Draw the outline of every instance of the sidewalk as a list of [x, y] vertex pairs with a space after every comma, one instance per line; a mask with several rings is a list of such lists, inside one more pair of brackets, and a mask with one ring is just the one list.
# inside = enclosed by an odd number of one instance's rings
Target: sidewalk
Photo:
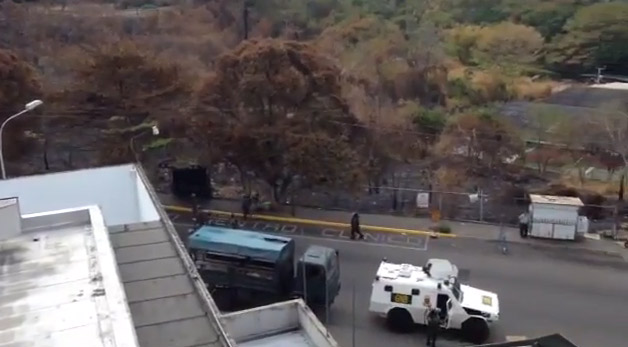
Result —
[[[582, 249], [608, 254], [621, 254], [628, 262], [628, 251], [613, 242], [606, 240], [596, 240], [586, 239], [576, 242], [553, 240], [531, 239], [533, 238], [521, 239], [517, 228], [505, 226], [504, 231], [509, 242], [528, 244], [537, 247], [544, 247]], [[386, 232], [414, 232], [427, 235], [434, 224], [430, 219], [426, 218], [371, 214], [360, 214], [361, 223], [364, 227], [371, 226], [386, 230], [379, 230]], [[348, 226], [352, 213], [344, 211], [330, 211], [319, 209], [296, 207], [294, 217], [288, 213], [272, 212], [256, 213], [257, 215], [289, 220], [294, 219], [310, 224], [318, 224], [332, 226]], [[443, 223], [451, 226], [452, 237], [471, 238], [492, 241], [498, 241], [500, 233], [500, 226], [482, 223], [460, 222], [444, 220]], [[241, 213], [241, 205], [239, 201], [216, 199], [201, 205], [202, 209], [218, 210], [228, 213]], [[183, 203], [171, 195], [158, 194], [163, 205], [169, 206], [190, 207], [188, 203]], [[450, 236], [445, 234], [441, 236]]]

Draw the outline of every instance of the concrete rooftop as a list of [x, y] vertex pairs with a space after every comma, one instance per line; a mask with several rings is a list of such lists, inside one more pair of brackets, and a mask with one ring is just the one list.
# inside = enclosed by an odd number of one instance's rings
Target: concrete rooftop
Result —
[[3, 213], [0, 224], [4, 225], [12, 218], [22, 219], [20, 232], [2, 240], [0, 244], [0, 346], [20, 346], [45, 347], [77, 345], [99, 347], [139, 347], [123, 288], [117, 270], [113, 252], [100, 210], [96, 206], [82, 209], [58, 211], [49, 213], [20, 216]]
[[101, 208], [115, 255], [116, 262], [126, 295], [139, 345], [143, 347], [190, 347], [231, 346], [235, 345], [223, 329], [218, 310], [176, 232], [142, 170], [134, 165], [117, 166], [18, 178], [0, 181], [0, 199], [18, 197], [21, 213], [39, 213], [59, 209], [96, 204]]

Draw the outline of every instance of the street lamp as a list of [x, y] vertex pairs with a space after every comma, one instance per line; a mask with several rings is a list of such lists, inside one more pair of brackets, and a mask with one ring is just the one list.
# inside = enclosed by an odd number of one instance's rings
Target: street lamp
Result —
[[43, 101], [39, 100], [33, 100], [25, 105], [25, 108], [21, 111], [11, 116], [4, 121], [0, 126], [0, 164], [2, 179], [6, 179], [6, 172], [4, 162], [2, 144], [2, 134], [5, 127], [7, 123], [23, 114], [33, 110], [43, 104]]
[[[135, 158], [136, 162], [139, 162], [139, 157], [137, 152], [135, 148], [135, 140], [141, 136], [144, 135], [148, 134], [148, 132], [140, 132], [140, 133], [130, 138], [129, 144], [131, 151], [132, 151]], [[160, 130], [158, 126], [159, 125], [153, 125], [150, 129], [153, 136], [159, 136], [160, 134]]]

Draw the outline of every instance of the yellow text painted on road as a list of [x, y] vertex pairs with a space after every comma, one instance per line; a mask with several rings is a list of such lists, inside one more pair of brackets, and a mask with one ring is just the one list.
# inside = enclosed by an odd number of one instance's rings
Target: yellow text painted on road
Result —
[[[338, 228], [347, 228], [351, 226], [346, 223], [342, 223], [308, 219], [287, 217], [270, 215], [255, 214], [251, 214], [249, 218], [282, 223], [289, 223], [311, 225]], [[385, 227], [366, 225], [362, 225], [361, 228], [372, 231], [413, 235], [420, 235], [429, 236], [435, 234], [440, 237], [454, 238], [458, 236], [454, 234], [437, 233], [429, 231]], [[199, 212], [217, 215], [243, 217], [243, 213], [234, 213], [225, 211], [202, 209]], [[163, 205], [167, 211], [183, 213], [191, 213], [192, 209], [187, 207], [167, 205]]]

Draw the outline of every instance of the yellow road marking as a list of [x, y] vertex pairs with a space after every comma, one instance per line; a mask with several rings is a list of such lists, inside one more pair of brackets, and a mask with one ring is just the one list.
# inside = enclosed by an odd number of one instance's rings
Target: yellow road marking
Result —
[[[250, 217], [254, 219], [278, 222], [323, 226], [341, 228], [349, 228], [351, 224], [299, 218], [286, 217], [269, 215], [251, 214]], [[431, 231], [415, 230], [409, 229], [382, 227], [378, 226], [362, 225], [361, 227], [366, 230], [402, 234], [428, 236], [435, 234], [440, 237], [454, 238], [458, 236], [454, 234], [436, 233]], [[201, 209], [200, 212], [209, 213], [209, 214], [229, 216], [232, 215], [239, 217], [243, 217], [242, 213], [213, 210]], [[163, 205], [167, 211], [178, 212], [191, 213], [192, 209], [187, 207], [167, 205]]]

